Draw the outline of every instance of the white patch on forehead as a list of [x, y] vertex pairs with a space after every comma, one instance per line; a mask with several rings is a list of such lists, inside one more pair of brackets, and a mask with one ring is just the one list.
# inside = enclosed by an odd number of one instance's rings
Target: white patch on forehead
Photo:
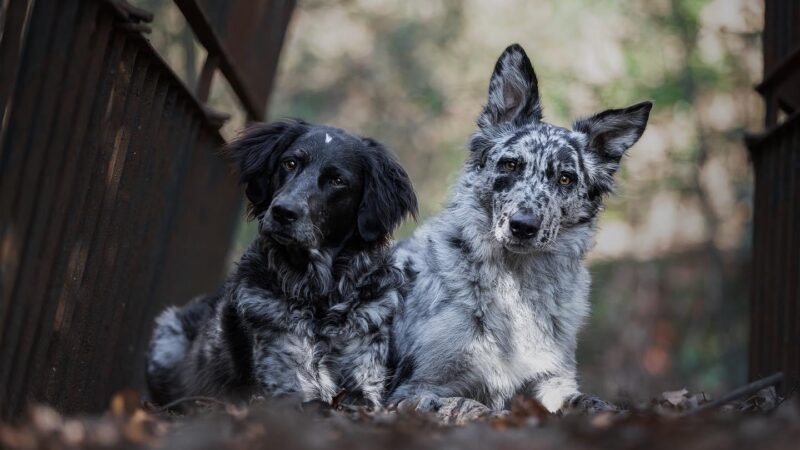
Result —
[[332, 137], [327, 133], [325, 135], [325, 143], [327, 144], [331, 142], [332, 141]]

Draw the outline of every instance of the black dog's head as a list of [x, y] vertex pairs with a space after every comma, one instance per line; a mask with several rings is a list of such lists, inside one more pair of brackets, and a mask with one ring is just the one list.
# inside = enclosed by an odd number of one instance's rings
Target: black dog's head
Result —
[[406, 172], [382, 145], [370, 139], [362, 138], [332, 127], [314, 125], [298, 120], [285, 120], [269, 124], [255, 124], [246, 129], [241, 136], [228, 146], [227, 151], [237, 166], [241, 183], [245, 186], [252, 216], [258, 218], [260, 234], [285, 247], [308, 250], [356, 244], [368, 246], [385, 243], [391, 233], [407, 214], [415, 215], [417, 210], [416, 197]]
[[543, 122], [537, 79], [532, 65], [521, 46], [515, 44], [507, 48], [498, 60], [490, 82], [488, 101], [478, 119], [479, 130], [473, 135], [467, 175], [487, 208], [492, 221], [492, 235], [497, 242], [511, 252], [521, 253], [552, 248], [563, 230], [590, 223], [602, 206], [602, 196], [613, 189], [613, 177], [625, 152], [640, 138], [646, 126], [652, 103], [644, 102], [622, 109], [611, 109], [574, 122], [573, 131]]

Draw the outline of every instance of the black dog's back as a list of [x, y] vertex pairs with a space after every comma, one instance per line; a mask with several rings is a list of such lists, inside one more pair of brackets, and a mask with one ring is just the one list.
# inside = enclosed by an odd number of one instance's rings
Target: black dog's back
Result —
[[180, 309], [179, 317], [187, 337], [191, 342], [195, 339], [201, 327], [212, 317], [217, 306], [222, 299], [223, 293], [223, 289], [219, 289], [213, 293], [199, 296], [195, 298], [189, 303]]
[[174, 400], [181, 395], [178, 391], [178, 373], [181, 363], [188, 353], [193, 343], [205, 324], [214, 316], [216, 308], [223, 297], [223, 290], [220, 289], [213, 293], [196, 297], [183, 307], [170, 308], [159, 315], [149, 351], [147, 370], [147, 383], [153, 401], [159, 404], [165, 404]]

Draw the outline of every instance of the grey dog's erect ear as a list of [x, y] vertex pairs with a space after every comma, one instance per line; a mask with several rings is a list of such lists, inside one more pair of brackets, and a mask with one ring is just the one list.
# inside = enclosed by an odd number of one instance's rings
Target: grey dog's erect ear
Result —
[[621, 109], [610, 109], [586, 118], [576, 120], [573, 125], [574, 130], [587, 135], [587, 152], [596, 159], [596, 165], [599, 169], [596, 175], [596, 192], [603, 193], [610, 191], [613, 185], [613, 176], [618, 169], [620, 161], [626, 150], [636, 143], [643, 133], [647, 124], [650, 112], [653, 104], [649, 100]]
[[490, 81], [487, 103], [478, 118], [478, 126], [482, 129], [510, 122], [517, 126], [522, 126], [528, 123], [541, 120], [542, 116], [537, 78], [532, 65], [523, 48], [518, 44], [513, 44], [507, 48], [498, 59]]
[[589, 138], [588, 149], [606, 159], [618, 162], [626, 150], [636, 143], [645, 130], [653, 102], [646, 101], [621, 109], [610, 109], [586, 118], [576, 120], [573, 125], [573, 129], [586, 134]]
[[587, 134], [589, 140], [588, 149], [602, 158], [611, 162], [618, 162], [627, 149], [638, 141], [647, 125], [647, 120], [650, 115], [650, 110], [653, 106], [653, 102], [643, 102], [621, 109], [610, 109], [586, 118], [576, 120], [572, 127], [576, 131]]

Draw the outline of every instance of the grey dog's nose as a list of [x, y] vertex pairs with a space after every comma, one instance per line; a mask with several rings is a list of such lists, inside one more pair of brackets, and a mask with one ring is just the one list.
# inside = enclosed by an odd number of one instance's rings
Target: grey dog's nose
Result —
[[271, 213], [274, 220], [283, 225], [287, 225], [293, 222], [300, 216], [300, 211], [296, 208], [291, 205], [282, 203], [272, 205], [271, 209]]
[[513, 236], [520, 239], [527, 239], [533, 237], [538, 231], [541, 225], [541, 218], [537, 215], [525, 212], [519, 211], [511, 216], [509, 224]]

